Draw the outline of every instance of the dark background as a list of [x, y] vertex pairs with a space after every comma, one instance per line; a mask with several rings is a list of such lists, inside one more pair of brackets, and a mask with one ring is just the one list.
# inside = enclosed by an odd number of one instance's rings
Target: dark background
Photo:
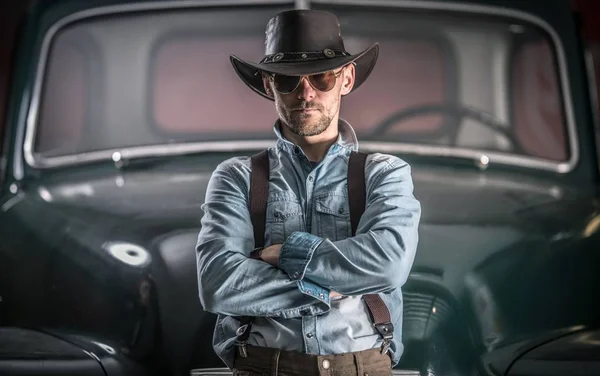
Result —
[[[0, 149], [2, 146], [3, 130], [5, 126], [5, 109], [7, 101], [7, 91], [10, 84], [11, 76], [11, 67], [13, 63], [13, 53], [16, 41], [18, 37], [19, 28], [28, 10], [36, 1], [44, 1], [42, 0], [0, 0]], [[582, 30], [583, 34], [589, 43], [594, 46], [595, 55], [597, 60], [597, 68], [600, 67], [600, 0], [571, 0], [572, 8], [580, 13], [582, 22]], [[598, 83], [600, 86], [600, 77], [598, 77]]]

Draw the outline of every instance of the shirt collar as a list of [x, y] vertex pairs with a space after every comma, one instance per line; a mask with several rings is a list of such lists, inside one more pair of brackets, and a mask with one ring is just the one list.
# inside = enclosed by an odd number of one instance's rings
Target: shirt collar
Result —
[[[358, 151], [358, 141], [353, 127], [346, 121], [342, 119], [339, 119], [338, 124], [338, 139], [330, 148], [327, 155], [332, 155], [343, 149], [349, 149], [352, 151]], [[274, 132], [277, 137], [277, 145], [279, 149], [296, 155], [302, 153], [299, 147], [284, 137], [281, 130], [282, 125], [280, 119], [278, 119], [273, 126]]]

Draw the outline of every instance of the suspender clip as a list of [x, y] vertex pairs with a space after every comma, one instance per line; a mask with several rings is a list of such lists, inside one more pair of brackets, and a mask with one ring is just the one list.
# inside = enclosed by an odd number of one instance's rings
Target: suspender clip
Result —
[[248, 329], [249, 325], [247, 324], [242, 324], [236, 331], [236, 335], [239, 337], [243, 335]]
[[390, 340], [388, 339], [384, 339], [381, 350], [381, 354], [384, 355], [389, 351], [390, 345]]
[[239, 355], [243, 358], [245, 358], [248, 356], [247, 351], [247, 342], [250, 336], [251, 327], [253, 318], [251, 317], [242, 317], [240, 321], [240, 325], [236, 331], [237, 340], [236, 341], [236, 347], [237, 345]]
[[248, 355], [247, 352], [246, 342], [244, 341], [238, 341], [237, 340], [236, 345], [238, 349], [238, 354], [243, 358], [247, 358]]
[[393, 338], [394, 327], [392, 323], [385, 323], [381, 324], [376, 324], [374, 325], [376, 329], [383, 338], [383, 342], [381, 350], [381, 354], [386, 354], [389, 350], [391, 341]]

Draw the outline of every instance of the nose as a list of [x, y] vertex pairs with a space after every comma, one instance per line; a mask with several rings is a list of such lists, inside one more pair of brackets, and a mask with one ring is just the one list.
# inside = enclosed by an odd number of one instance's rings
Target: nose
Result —
[[304, 100], [308, 101], [313, 99], [315, 97], [316, 93], [315, 89], [311, 86], [307, 78], [308, 77], [302, 77], [299, 84], [298, 85], [297, 91], [298, 99]]

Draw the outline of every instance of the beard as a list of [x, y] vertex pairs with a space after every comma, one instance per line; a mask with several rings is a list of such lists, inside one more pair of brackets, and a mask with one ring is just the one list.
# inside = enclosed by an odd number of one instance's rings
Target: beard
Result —
[[303, 137], [319, 135], [325, 131], [330, 125], [333, 119], [320, 111], [316, 112], [305, 114], [298, 112], [293, 112], [289, 118], [287, 125], [290, 130], [297, 135]]
[[[285, 120], [284, 123], [293, 133], [301, 137], [314, 136], [321, 134], [331, 125], [333, 118], [323, 107], [309, 103], [303, 101], [300, 105], [293, 109], [278, 108], [280, 117]], [[294, 111], [298, 109], [312, 109], [316, 110], [308, 113], [304, 113], [300, 111]]]

